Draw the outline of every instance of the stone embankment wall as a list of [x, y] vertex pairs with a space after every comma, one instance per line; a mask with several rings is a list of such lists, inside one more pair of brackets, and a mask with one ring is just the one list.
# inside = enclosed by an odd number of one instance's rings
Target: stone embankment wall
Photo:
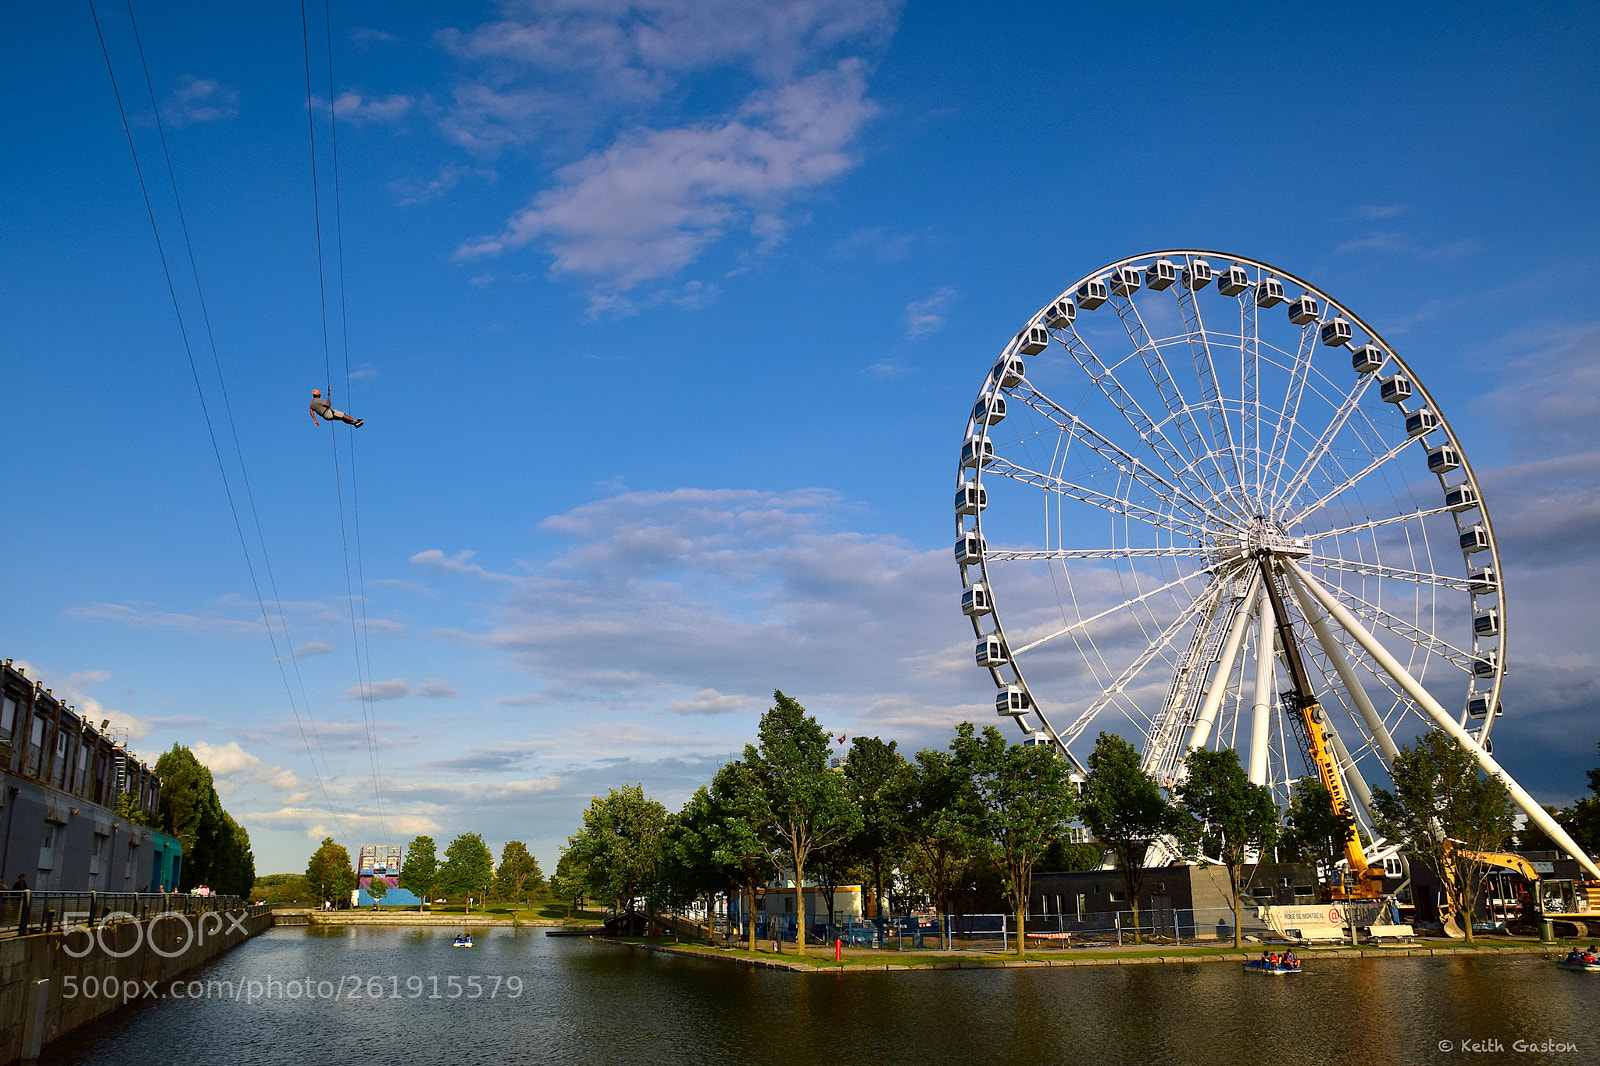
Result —
[[[36, 1038], [51, 1041], [143, 994], [150, 987], [161, 989], [176, 977], [224, 953], [272, 926], [272, 914], [262, 908], [229, 912], [160, 916], [144, 921], [123, 921], [92, 927], [76, 926], [66, 931], [28, 935], [0, 941], [0, 1066], [25, 1057]], [[99, 994], [85, 995], [85, 986], [94, 988]], [[116, 995], [103, 994], [107, 987], [119, 990]]]

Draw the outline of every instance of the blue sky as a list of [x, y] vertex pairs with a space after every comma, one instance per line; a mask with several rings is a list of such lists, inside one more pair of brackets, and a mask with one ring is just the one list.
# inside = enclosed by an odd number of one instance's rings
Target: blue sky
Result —
[[[306, 394], [325, 380], [300, 17], [290, 6], [135, 8], [240, 444], [296, 657], [285, 671], [319, 742], [309, 757], [256, 603], [88, 8], [32, 5], [8, 19], [0, 261], [9, 515], [0, 530], [9, 579], [0, 647], [93, 713], [116, 711], [146, 753], [186, 742], [208, 758], [265, 871], [299, 868], [324, 831], [348, 844], [470, 831], [528, 841], [548, 870], [590, 794], [632, 779], [673, 805], [746, 741], [777, 686], [839, 730], [941, 745], [959, 719], [991, 720], [989, 678], [970, 664], [970, 631], [957, 610], [948, 497], [967, 410], [996, 352], [1042, 303], [1101, 263], [1156, 247], [1219, 247], [1283, 266], [1354, 307], [1401, 351], [1440, 401], [1484, 481], [1506, 557], [1516, 639], [1496, 753], [1543, 800], [1566, 802], [1595, 762], [1600, 348], [1595, 180], [1597, 15], [1585, 6], [1354, 5], [1327, 10], [1028, 5], [569, 1], [564, 3], [334, 5], [331, 19], [345, 289], [337, 285], [323, 8], [310, 10], [334, 401], [368, 422], [340, 435], [347, 529], [355, 550], [349, 463], [354, 446], [381, 809], [357, 682], [330, 436], [309, 423]], [[265, 597], [267, 584], [126, 10], [108, 3], [99, 12]]]

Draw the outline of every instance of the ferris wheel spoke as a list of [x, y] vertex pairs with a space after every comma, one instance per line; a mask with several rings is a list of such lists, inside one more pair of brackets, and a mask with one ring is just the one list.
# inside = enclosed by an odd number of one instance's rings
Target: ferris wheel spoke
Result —
[[995, 550], [988, 551], [985, 557], [987, 561], [1028, 561], [1073, 559], [1090, 560], [1150, 558], [1211, 558], [1217, 554], [1217, 549], [1197, 545], [1192, 547], [1093, 549]]
[[1302, 326], [1300, 344], [1295, 356], [1285, 402], [1275, 427], [1269, 466], [1272, 472], [1273, 487], [1264, 491], [1264, 499], [1274, 499], [1282, 482], [1293, 432], [1298, 426], [1299, 413], [1311, 368], [1311, 355], [1320, 324], [1314, 320]]
[[1284, 524], [1287, 529], [1297, 525], [1310, 515], [1355, 486], [1363, 479], [1392, 460], [1413, 444], [1413, 440], [1409, 438], [1395, 444], [1355, 474], [1350, 476], [1289, 519]]
[[1419, 628], [1414, 624], [1342, 588], [1331, 586], [1330, 591], [1341, 600], [1354, 615], [1414, 643], [1433, 654], [1467, 672], [1471, 672], [1474, 656]]
[[1090, 617], [1072, 623], [1012, 651], [1014, 659], [1053, 640], [1084, 631], [1088, 626], [1123, 611], [1128, 611], [1158, 595], [1212, 573], [1212, 567], [1182, 576]]
[[1257, 510], [1261, 510], [1262, 466], [1260, 453], [1261, 413], [1259, 378], [1259, 309], [1256, 303], [1253, 287], [1247, 287], [1239, 298], [1240, 312], [1240, 360], [1243, 408], [1241, 414], [1243, 433], [1243, 453], [1250, 465], [1250, 483], [1244, 486], [1246, 493], [1252, 493], [1252, 503]]
[[[1161, 461], [1175, 481], [1190, 489], [1186, 472], [1194, 467], [1193, 459], [1184, 459], [1162, 426], [1158, 426], [1118, 379], [1114, 369], [1106, 364], [1077, 332], [1074, 325], [1056, 331], [1058, 339], [1101, 393], [1124, 418], [1137, 435]], [[1202, 481], [1199, 487], [1202, 492], [1211, 491]]]
[[[1167, 407], [1170, 416], [1155, 428], [1168, 440], [1165, 428], [1168, 422], [1176, 423], [1188, 454], [1189, 464], [1205, 482], [1205, 471], [1201, 469], [1202, 458], [1212, 458], [1212, 474], [1218, 474], [1214, 459], [1190, 413], [1190, 407], [1162, 358], [1158, 347], [1145, 324], [1136, 303], [1130, 297], [1113, 295], [1111, 302], [1117, 312], [1136, 354], [1140, 356], [1153, 385]], [[1220, 479], [1205, 486], [1212, 496], [1220, 500], [1225, 498], [1227, 483]]]
[[1208, 610], [1218, 597], [1221, 585], [1214, 585], [1184, 608], [1147, 649], [1137, 657], [1095, 701], [1071, 723], [1064, 735], [1069, 743], [1077, 739], [1082, 733], [1140, 674], [1144, 669], [1167, 649], [1175, 638], [1200, 612]]
[[1303, 539], [1311, 541], [1354, 534], [1388, 525], [1422, 519], [1433, 516], [1452, 513], [1453, 508], [1445, 506], [1435, 508], [1423, 509], [1343, 527], [1317, 532], [1307, 532], [1299, 534]]
[[1313, 555], [1303, 559], [1301, 563], [1323, 569], [1339, 571], [1365, 576], [1412, 583], [1463, 592], [1470, 592], [1470, 582], [1465, 578], [1384, 566], [1378, 564], [1327, 556]]
[[1030, 407], [1048, 419], [1071, 438], [1081, 442], [1125, 475], [1162, 499], [1183, 504], [1194, 519], [1203, 526], [1207, 520], [1228, 521], [1212, 513], [1206, 504], [1196, 499], [1183, 488], [1168, 481], [1157, 472], [1029, 385], [1019, 396]]
[[[1190, 350], [1201, 385], [1201, 399], [1211, 427], [1211, 455], [1220, 484], [1238, 487], [1242, 492], [1243, 484], [1239, 450], [1223, 404], [1209, 339], [1200, 309], [1193, 292], [1187, 285], [1179, 284], [1178, 301], [1184, 316]], [[1226, 456], [1233, 475], [1231, 479], [1225, 474], [1218, 459], [1219, 455]]]
[[1087, 504], [1165, 532], [1178, 532], [1198, 539], [1214, 532], [1210, 527], [1177, 513], [1164, 511], [1024, 467], [1002, 457], [997, 457], [988, 468], [989, 472]]
[[1357, 383], [1345, 396], [1340, 406], [1287, 485], [1272, 502], [1274, 509], [1294, 498], [1303, 489], [1358, 407], [1375, 376], [1371, 374], [1363, 374]]

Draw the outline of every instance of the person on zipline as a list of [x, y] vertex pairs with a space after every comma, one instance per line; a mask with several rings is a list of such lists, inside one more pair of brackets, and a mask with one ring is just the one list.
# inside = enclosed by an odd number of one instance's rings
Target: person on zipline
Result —
[[330, 422], [336, 420], [344, 422], [354, 427], [361, 427], [365, 420], [355, 418], [347, 414], [333, 409], [330, 400], [322, 398], [321, 389], [313, 389], [312, 398], [309, 406], [313, 422], [320, 426], [318, 416]]

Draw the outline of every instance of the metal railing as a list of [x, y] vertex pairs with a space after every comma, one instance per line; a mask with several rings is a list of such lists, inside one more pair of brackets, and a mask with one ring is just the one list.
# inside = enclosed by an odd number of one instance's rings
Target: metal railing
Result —
[[212, 912], [246, 910], [253, 916], [269, 909], [265, 904], [253, 904], [239, 896], [217, 895], [200, 896], [182, 893], [77, 892], [41, 890], [0, 890], [0, 939], [62, 931], [78, 926], [99, 924], [107, 921], [144, 921], [162, 914], [198, 914]]

